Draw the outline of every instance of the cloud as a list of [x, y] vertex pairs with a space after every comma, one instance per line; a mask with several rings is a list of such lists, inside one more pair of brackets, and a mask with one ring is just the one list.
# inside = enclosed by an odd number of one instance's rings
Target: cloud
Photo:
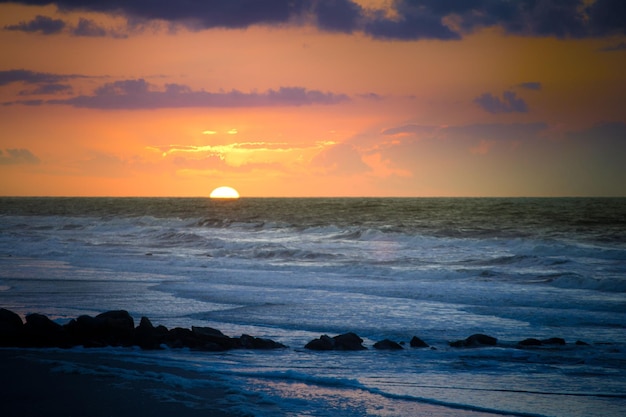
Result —
[[[453, 40], [485, 27], [497, 27], [513, 35], [567, 38], [579, 38], [626, 34], [626, 7], [623, 0], [597, 0], [591, 3], [584, 0], [518, 0], [390, 0], [381, 8], [364, 8], [354, 0], [280, 0], [266, 1], [248, 0], [206, 1], [202, 0], [147, 2], [143, 0], [115, 0], [103, 2], [99, 0], [17, 0], [22, 4], [55, 5], [60, 11], [94, 12], [125, 16], [128, 22], [161, 21], [197, 30], [216, 28], [246, 28], [253, 25], [315, 24], [320, 30], [347, 33], [361, 32], [377, 39], [396, 40], [436, 39]], [[29, 28], [32, 22], [24, 22], [22, 27]], [[33, 28], [46, 25], [40, 22], [33, 24]], [[89, 30], [90, 35], [103, 32]]]
[[21, 148], [14, 148], [12, 149], [5, 149], [4, 151], [0, 150], [0, 165], [32, 164], [37, 164], [41, 161], [33, 154], [29, 150]]
[[76, 36], [95, 37], [102, 37], [106, 36], [108, 32], [104, 27], [100, 26], [92, 20], [83, 18], [80, 18], [78, 25], [72, 30], [72, 34]]
[[62, 93], [72, 93], [72, 88], [70, 85], [57, 83], [48, 83], [46, 84], [42, 84], [38, 87], [32, 90], [23, 90], [18, 94], [22, 96], [31, 95], [50, 95]]
[[602, 48], [599, 49], [600, 52], [609, 52], [622, 51], [626, 50], [626, 42], [620, 42], [620, 43], [612, 45]]
[[512, 91], [504, 91], [502, 99], [493, 95], [490, 93], [485, 93], [474, 99], [474, 102], [487, 111], [494, 114], [501, 113], [506, 113], [519, 112], [524, 113], [528, 112], [528, 107], [526, 103], [523, 99], [517, 97], [516, 93]]
[[199, 107], [256, 107], [279, 106], [330, 105], [350, 100], [347, 95], [315, 90], [308, 90], [302, 87], [281, 87], [277, 90], [270, 89], [262, 93], [254, 92], [246, 93], [235, 90], [228, 92], [218, 92], [194, 91], [187, 86], [179, 84], [166, 84], [162, 90], [142, 79], [131, 79], [107, 83], [96, 89], [92, 95], [82, 95], [66, 99], [58, 99], [39, 102], [35, 101], [17, 101], [3, 104], [14, 104], [37, 105], [43, 104], [60, 105], [67, 105], [79, 108], [106, 109], [149, 109]]
[[78, 75], [67, 75], [38, 72], [22, 69], [10, 70], [0, 71], [0, 86], [1, 86], [17, 82], [22, 82], [30, 84], [49, 83], [56, 83], [74, 78], [82, 78], [86, 76]]
[[516, 86], [524, 89], [538, 91], [542, 89], [542, 84], [539, 82], [524, 82], [519, 84]]
[[66, 24], [62, 19], [54, 19], [46, 16], [38, 15], [32, 20], [27, 22], [23, 21], [15, 25], [11, 25], [5, 26], [5, 30], [31, 32], [29, 33], [40, 32], [45, 35], [56, 34], [60, 32], [65, 28]]

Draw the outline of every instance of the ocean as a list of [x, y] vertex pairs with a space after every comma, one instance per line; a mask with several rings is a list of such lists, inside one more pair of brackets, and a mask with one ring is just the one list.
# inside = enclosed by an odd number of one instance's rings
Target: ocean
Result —
[[[253, 416], [410, 416], [431, 405], [440, 416], [623, 416], [626, 412], [626, 198], [242, 198], [234, 201], [199, 198], [4, 198], [0, 199], [0, 306], [21, 314], [42, 313], [62, 324], [82, 314], [94, 315], [108, 310], [125, 309], [138, 321], [144, 315], [154, 323], [172, 327], [210, 326], [234, 337], [244, 333], [277, 341], [289, 348], [269, 351], [196, 352], [178, 348], [147, 352], [132, 348], [95, 349], [128, 360], [203, 371], [230, 387], [232, 410]], [[325, 334], [332, 336], [348, 332], [359, 334], [368, 350], [351, 352], [307, 350], [304, 344]], [[497, 346], [454, 348], [449, 343], [480, 332], [498, 339]], [[544, 339], [562, 337], [567, 344], [523, 347], [517, 343], [528, 338]], [[397, 351], [373, 349], [373, 343], [385, 339], [406, 343]], [[178, 378], [172, 390], [183, 390], [199, 381]], [[408, 342], [415, 335], [431, 348], [411, 348]]]

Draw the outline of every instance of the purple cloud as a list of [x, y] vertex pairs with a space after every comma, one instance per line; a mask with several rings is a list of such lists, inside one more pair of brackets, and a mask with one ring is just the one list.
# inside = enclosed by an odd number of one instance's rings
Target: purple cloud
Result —
[[80, 78], [86, 78], [87, 76], [72, 74], [58, 74], [38, 72], [22, 69], [10, 70], [0, 71], [0, 86], [1, 86], [17, 82], [21, 82], [29, 84], [43, 84], [47, 83], [52, 84], [71, 79]]
[[[349, 100], [348, 95], [314, 90], [308, 90], [302, 87], [281, 87], [277, 90], [271, 89], [263, 93], [252, 92], [246, 93], [237, 90], [215, 93], [203, 91], [194, 91], [187, 86], [178, 84], [166, 84], [163, 89], [159, 89], [142, 79], [131, 79], [107, 83], [96, 89], [92, 95], [82, 95], [66, 99], [49, 100], [38, 104], [68, 105], [80, 108], [105, 109], [146, 109], [200, 107], [255, 107], [278, 106], [330, 105]], [[24, 104], [37, 105], [37, 103], [27, 103], [18, 101], [10, 104]]]
[[494, 114], [501, 113], [507, 113], [518, 112], [525, 113], [529, 111], [526, 102], [522, 99], [517, 97], [516, 93], [512, 91], [504, 91], [502, 99], [493, 95], [490, 93], [485, 93], [474, 99], [474, 102], [487, 111]]
[[517, 86], [524, 89], [538, 91], [542, 89], [542, 84], [539, 82], [524, 82], [517, 85]]
[[66, 24], [62, 19], [53, 19], [47, 16], [37, 15], [33, 20], [26, 22], [21, 22], [15, 25], [11, 25], [5, 26], [5, 30], [31, 32], [31, 33], [40, 32], [45, 35], [55, 34], [61, 32], [65, 28]]
[[[302, 24], [313, 21], [321, 30], [347, 33], [362, 32], [376, 39], [397, 40], [433, 39], [450, 40], [459, 39], [465, 34], [487, 27], [498, 27], [510, 34], [526, 36], [549, 36], [561, 38], [575, 38], [620, 35], [626, 34], [626, 7], [623, 0], [597, 0], [589, 4], [583, 0], [510, 1], [506, 0], [392, 0], [389, 5], [393, 10], [392, 17], [381, 10], [365, 9], [354, 0], [277, 0], [269, 1], [247, 0], [209, 1], [200, 0], [147, 2], [143, 0], [112, 0], [104, 2], [100, 0], [12, 0], [23, 4], [54, 5], [62, 11], [85, 11], [121, 15], [134, 22], [160, 20], [198, 30], [214, 28], [246, 28], [253, 25], [269, 25]], [[52, 18], [45, 18], [39, 22], [14, 25], [16, 30], [39, 31], [45, 27], [49, 30], [58, 30], [63, 21], [56, 21], [56, 29], [51, 24]], [[85, 23], [80, 32], [93, 36], [102, 32], [95, 27], [88, 27]], [[454, 27], [447, 23], [452, 17], [455, 23]]]

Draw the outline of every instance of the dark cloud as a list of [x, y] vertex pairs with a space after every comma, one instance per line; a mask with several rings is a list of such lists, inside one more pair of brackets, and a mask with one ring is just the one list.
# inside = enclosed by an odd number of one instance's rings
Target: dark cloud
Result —
[[81, 108], [104, 109], [147, 109], [170, 108], [199, 107], [253, 107], [276, 106], [329, 105], [349, 100], [349, 96], [314, 90], [308, 90], [302, 87], [282, 87], [277, 90], [271, 89], [263, 93], [252, 92], [246, 93], [235, 90], [228, 92], [213, 93], [204, 91], [194, 91], [187, 86], [178, 84], [166, 84], [162, 90], [141, 79], [123, 80], [107, 83], [96, 89], [92, 95], [82, 95], [66, 99], [60, 99], [43, 101], [18, 101], [7, 104], [39, 105], [43, 104], [66, 105]]
[[23, 96], [28, 95], [49, 95], [63, 93], [71, 93], [73, 88], [69, 85], [65, 84], [53, 83], [48, 84], [43, 84], [32, 90], [25, 90], [20, 92], [19, 95]]
[[90, 19], [80, 18], [78, 25], [72, 30], [72, 34], [76, 36], [95, 37], [102, 37], [107, 36], [108, 33], [106, 29], [100, 26]]
[[517, 85], [519, 87], [525, 89], [538, 91], [542, 89], [542, 84], [539, 82], [524, 82]]
[[86, 76], [71, 74], [73, 75], [36, 72], [23, 69], [10, 70], [0, 71], [0, 86], [10, 84], [10, 83], [21, 82], [29, 84], [52, 84], [76, 78], [85, 78]]
[[37, 164], [41, 161], [36, 156], [26, 149], [20, 148], [15, 148], [13, 149], [5, 149], [4, 151], [0, 150], [0, 165], [28, 164]]
[[318, 26], [324, 30], [350, 33], [359, 29], [359, 25], [363, 15], [363, 11], [362, 7], [350, 0], [324, 0], [315, 2], [313, 8], [313, 12], [316, 17]]
[[474, 102], [487, 111], [494, 114], [501, 113], [506, 113], [519, 112], [524, 113], [528, 112], [528, 107], [526, 103], [523, 99], [517, 97], [516, 93], [512, 91], [505, 91], [503, 94], [502, 99], [493, 95], [490, 93], [485, 93], [475, 99]]
[[26, 22], [21, 22], [15, 25], [4, 26], [6, 30], [30, 32], [40, 32], [46, 35], [55, 34], [61, 32], [65, 28], [66, 24], [62, 19], [53, 19], [47, 16], [37, 15], [33, 20]]
[[[275, 0], [269, 1], [247, 0], [200, 0], [147, 2], [143, 0], [84, 0], [79, 2], [72, 0], [23, 0], [19, 3], [38, 5], [56, 5], [60, 11], [77, 11], [100, 12], [115, 15], [123, 15], [131, 22], [159, 20], [174, 24], [179, 24], [195, 30], [215, 28], [244, 28], [254, 25], [275, 25], [313, 21], [322, 30], [351, 33], [359, 31], [377, 39], [398, 40], [433, 39], [451, 40], [484, 27], [501, 27], [506, 33], [527, 36], [551, 36], [560, 38], [602, 36], [626, 33], [626, 3], [622, 0], [597, 0], [590, 4], [584, 0], [395, 0], [390, 3], [393, 10], [391, 14], [380, 10], [365, 9], [353, 0]], [[75, 29], [84, 36], [93, 36], [103, 31], [96, 26], [84, 23]], [[25, 22], [14, 27], [33, 28], [49, 24], [54, 19], [43, 17], [40, 23]], [[63, 21], [56, 21], [56, 25], [62, 25]]]

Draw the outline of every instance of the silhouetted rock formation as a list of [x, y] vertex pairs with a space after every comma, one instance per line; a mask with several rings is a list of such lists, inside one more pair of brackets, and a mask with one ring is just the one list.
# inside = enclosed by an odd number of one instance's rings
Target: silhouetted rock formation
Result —
[[416, 348], [425, 348], [429, 347], [429, 345], [421, 339], [416, 336], [412, 336], [414, 337], [410, 340], [410, 346]]
[[404, 348], [398, 343], [388, 339], [383, 340], [375, 343], [373, 346], [375, 349], [384, 350], [401, 350]]
[[321, 351], [328, 350], [343, 350], [348, 351], [363, 350], [368, 349], [362, 345], [363, 341], [359, 336], [352, 332], [343, 334], [332, 337], [323, 334], [320, 338], [311, 341], [305, 345], [305, 348], [312, 350], [317, 350]]
[[0, 346], [9, 347], [58, 347], [67, 348], [81, 345], [85, 347], [124, 346], [138, 346], [144, 349], [160, 349], [163, 343], [172, 348], [187, 348], [208, 351], [221, 351], [233, 349], [268, 349], [285, 348], [286, 346], [272, 340], [245, 335], [235, 338], [224, 335], [221, 331], [208, 327], [192, 327], [192, 329], [176, 328], [169, 330], [163, 326], [154, 327], [147, 317], [142, 317], [139, 325], [135, 329], [133, 317], [126, 311], [118, 310], [105, 312], [94, 317], [83, 315], [62, 326], [42, 314], [29, 314], [26, 318], [26, 323], [22, 322], [20, 316], [6, 309], [0, 309]]
[[472, 347], [491, 346], [495, 346], [497, 343], [497, 339], [493, 337], [487, 335], [481, 334], [474, 334], [463, 340], [459, 340], [454, 342], [449, 343], [451, 347]]
[[[563, 338], [553, 337], [546, 339], [541, 340], [534, 338], [528, 338], [521, 341], [517, 343], [517, 345], [523, 347], [544, 346], [548, 345], [549, 346], [561, 346], [566, 345], [566, 341]], [[584, 344], [586, 342], [580, 342]]]

